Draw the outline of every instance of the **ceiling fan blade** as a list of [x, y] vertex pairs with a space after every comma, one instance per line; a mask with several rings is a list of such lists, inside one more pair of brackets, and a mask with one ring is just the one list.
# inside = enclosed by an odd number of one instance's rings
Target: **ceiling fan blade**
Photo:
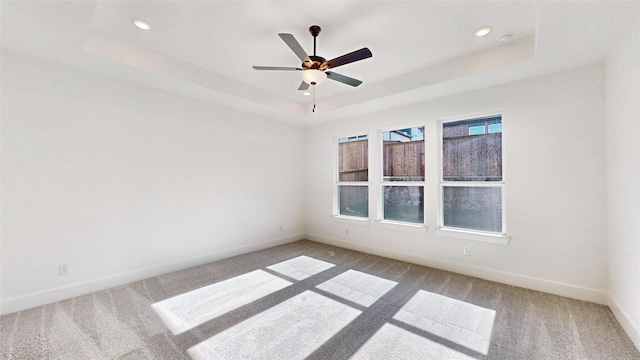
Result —
[[311, 61], [308, 55], [299, 43], [292, 34], [282, 33], [278, 34], [281, 38], [292, 50], [300, 59], [301, 61], [311, 63]]
[[333, 59], [329, 60], [322, 64], [321, 68], [333, 68], [350, 63], [372, 57], [371, 51], [367, 48], [363, 48], [350, 53], [349, 53]]
[[265, 66], [253, 66], [254, 69], [259, 70], [271, 70], [290, 71], [295, 71], [302, 70], [302, 68], [290, 67], [283, 67]]
[[310, 85], [307, 83], [303, 81], [302, 81], [298, 89], [299, 90], [306, 90], [308, 89]]
[[324, 72], [326, 73], [328, 78], [355, 87], [359, 86], [362, 82], [362, 81], [333, 72]]

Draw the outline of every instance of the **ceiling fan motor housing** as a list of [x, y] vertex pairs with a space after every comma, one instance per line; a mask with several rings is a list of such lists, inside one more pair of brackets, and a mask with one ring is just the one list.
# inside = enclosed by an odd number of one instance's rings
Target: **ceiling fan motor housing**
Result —
[[326, 59], [322, 57], [313, 55], [310, 55], [309, 58], [312, 61], [310, 62], [307, 61], [303, 62], [302, 67], [306, 69], [313, 69], [325, 71], [328, 68]]

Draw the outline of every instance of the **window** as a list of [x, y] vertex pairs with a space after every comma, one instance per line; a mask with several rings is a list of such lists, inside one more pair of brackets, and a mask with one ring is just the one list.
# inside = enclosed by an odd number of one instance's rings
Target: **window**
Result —
[[424, 127], [413, 127], [382, 132], [382, 173], [381, 192], [382, 196], [381, 203], [382, 208], [380, 219], [419, 224], [424, 224], [424, 182], [425, 178]]
[[504, 197], [504, 188], [502, 158], [502, 116], [495, 116], [442, 123], [442, 175], [440, 189], [441, 195], [440, 227], [446, 229], [457, 229], [496, 234], [505, 234]]
[[338, 139], [338, 158], [337, 164], [338, 168], [336, 186], [336, 202], [335, 211], [336, 215], [353, 217], [368, 218], [368, 135], [359, 135]]

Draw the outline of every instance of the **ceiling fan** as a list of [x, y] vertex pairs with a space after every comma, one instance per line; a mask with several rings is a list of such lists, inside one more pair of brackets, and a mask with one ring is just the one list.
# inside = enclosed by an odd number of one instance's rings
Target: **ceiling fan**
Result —
[[252, 66], [257, 70], [301, 71], [303, 80], [298, 89], [299, 90], [307, 90], [310, 85], [317, 85], [322, 83], [327, 78], [355, 87], [360, 85], [362, 81], [327, 70], [350, 63], [372, 57], [371, 51], [366, 47], [338, 57], [327, 61], [325, 58], [316, 55], [316, 39], [322, 29], [316, 25], [312, 25], [309, 29], [314, 41], [314, 48], [313, 55], [308, 55], [292, 34], [282, 33], [278, 34], [282, 39], [302, 61], [301, 67]]

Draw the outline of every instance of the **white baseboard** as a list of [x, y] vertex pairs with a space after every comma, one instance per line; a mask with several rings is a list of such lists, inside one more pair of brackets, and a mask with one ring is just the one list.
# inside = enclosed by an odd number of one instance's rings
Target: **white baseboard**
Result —
[[444, 270], [506, 284], [549, 293], [570, 298], [606, 305], [608, 304], [608, 297], [606, 292], [593, 289], [516, 274], [510, 273], [453, 262], [394, 250], [376, 247], [359, 243], [336, 239], [331, 238], [315, 234], [307, 234], [307, 239], [372, 254]]
[[259, 242], [234, 248], [188, 258], [129, 272], [117, 274], [40, 292], [8, 299], [3, 299], [0, 303], [0, 314], [6, 314], [31, 308], [90, 293], [176, 271], [247, 253], [272, 247], [304, 239], [306, 234], [295, 234], [288, 236]]
[[619, 304], [615, 297], [609, 293], [608, 296], [608, 305], [618, 321], [626, 332], [635, 345], [640, 351], [640, 324], [634, 324], [631, 319], [628, 315]]

